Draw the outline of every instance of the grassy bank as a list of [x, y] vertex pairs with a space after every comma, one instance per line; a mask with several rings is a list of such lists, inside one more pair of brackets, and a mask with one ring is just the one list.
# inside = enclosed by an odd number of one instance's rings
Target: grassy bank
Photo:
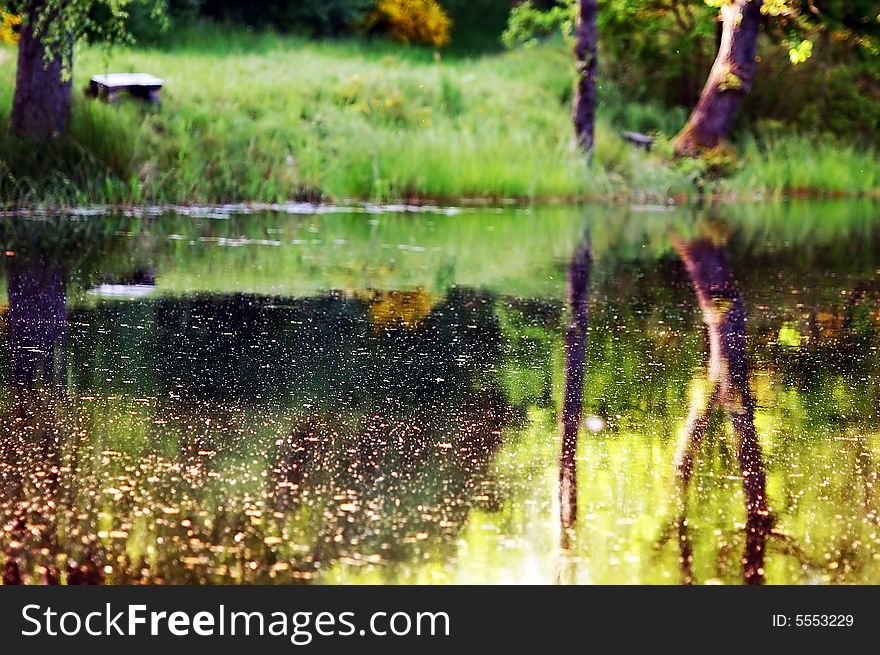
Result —
[[[604, 87], [594, 162], [588, 166], [570, 146], [571, 60], [561, 43], [481, 58], [435, 58], [432, 52], [378, 41], [317, 43], [269, 34], [232, 33], [205, 27], [177, 34], [168, 48], [105, 51], [84, 46], [76, 54], [76, 100], [71, 141], [41, 152], [12, 140], [0, 126], [0, 195], [5, 204], [279, 201], [291, 199], [429, 199], [456, 203], [464, 199], [557, 199], [625, 197], [639, 201], [657, 201], [694, 194], [694, 179], [705, 173], [701, 164], [671, 165], [661, 154], [647, 155], [618, 139], [620, 129], [674, 133], [684, 119], [684, 112], [629, 104], [609, 84]], [[873, 194], [880, 188], [880, 165], [874, 152], [804, 136], [782, 136], [742, 139], [739, 159], [715, 191], [742, 197], [796, 193]], [[162, 108], [152, 109], [128, 101], [114, 107], [83, 99], [81, 91], [90, 75], [106, 71], [145, 71], [167, 79]], [[0, 48], [0, 125], [7, 123], [14, 81], [14, 50]]]

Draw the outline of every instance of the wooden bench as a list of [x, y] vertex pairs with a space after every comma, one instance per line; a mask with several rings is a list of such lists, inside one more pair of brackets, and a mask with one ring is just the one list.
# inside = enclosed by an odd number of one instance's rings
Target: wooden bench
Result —
[[108, 102], [116, 102], [123, 91], [134, 97], [153, 104], [160, 104], [159, 93], [165, 81], [150, 74], [140, 73], [113, 73], [109, 74], [96, 75], [92, 77], [86, 90], [88, 96], [102, 99]]
[[621, 135], [623, 139], [640, 147], [643, 147], [646, 151], [650, 151], [654, 142], [654, 138], [644, 134], [636, 132], [622, 132]]

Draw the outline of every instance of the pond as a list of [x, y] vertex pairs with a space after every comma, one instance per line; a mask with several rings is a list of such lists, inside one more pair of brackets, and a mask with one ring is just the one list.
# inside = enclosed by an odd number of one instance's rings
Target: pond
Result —
[[122, 215], [3, 218], [2, 323], [0, 330], [0, 550], [7, 582], [202, 583], [880, 583], [880, 376], [880, 204], [828, 201], [674, 209], [659, 207], [567, 207], [404, 211], [400, 208], [297, 208], [292, 212], [185, 211]]

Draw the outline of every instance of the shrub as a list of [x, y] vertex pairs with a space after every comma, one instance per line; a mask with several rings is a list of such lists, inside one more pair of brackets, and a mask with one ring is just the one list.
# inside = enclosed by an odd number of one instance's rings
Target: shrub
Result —
[[18, 31], [22, 21], [21, 17], [17, 15], [5, 12], [0, 12], [0, 43], [15, 45], [18, 41]]
[[448, 43], [450, 39], [451, 20], [436, 0], [379, 0], [371, 22], [371, 27], [387, 33], [391, 38], [404, 43], [414, 42], [439, 47]]
[[574, 5], [569, 3], [557, 5], [545, 11], [536, 7], [530, 0], [525, 1], [511, 10], [507, 27], [501, 37], [503, 43], [508, 49], [521, 45], [533, 45], [540, 40], [557, 34], [561, 31], [568, 33], [571, 29]]

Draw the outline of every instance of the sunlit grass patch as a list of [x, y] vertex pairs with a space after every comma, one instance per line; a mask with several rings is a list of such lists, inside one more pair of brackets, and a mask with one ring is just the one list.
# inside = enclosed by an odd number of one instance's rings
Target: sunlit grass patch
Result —
[[[13, 95], [14, 65], [0, 67], [0, 200], [3, 204], [174, 203], [309, 200], [405, 200], [455, 203], [467, 200], [570, 201], [580, 199], [619, 199], [660, 204], [697, 195], [699, 167], [677, 165], [661, 152], [646, 153], [620, 138], [621, 130], [634, 130], [669, 138], [684, 121], [686, 110], [628, 102], [609, 79], [601, 82], [595, 152], [590, 163], [573, 145], [571, 121], [572, 70], [570, 54], [561, 43], [474, 58], [435, 58], [431, 50], [376, 41], [310, 42], [296, 37], [201, 26], [183, 30], [157, 47], [105, 51], [83, 46], [76, 52], [75, 102], [70, 141], [45, 151], [16, 141], [5, 128]], [[875, 193], [880, 184], [876, 153], [848, 144], [782, 133], [762, 140], [747, 136], [736, 144], [741, 157], [732, 177], [716, 189], [738, 197], [819, 193], [850, 194]], [[80, 92], [91, 75], [108, 71], [153, 73], [167, 80], [161, 108], [126, 101], [110, 106], [84, 99]], [[13, 49], [0, 46], [0, 60], [14, 62]]]

